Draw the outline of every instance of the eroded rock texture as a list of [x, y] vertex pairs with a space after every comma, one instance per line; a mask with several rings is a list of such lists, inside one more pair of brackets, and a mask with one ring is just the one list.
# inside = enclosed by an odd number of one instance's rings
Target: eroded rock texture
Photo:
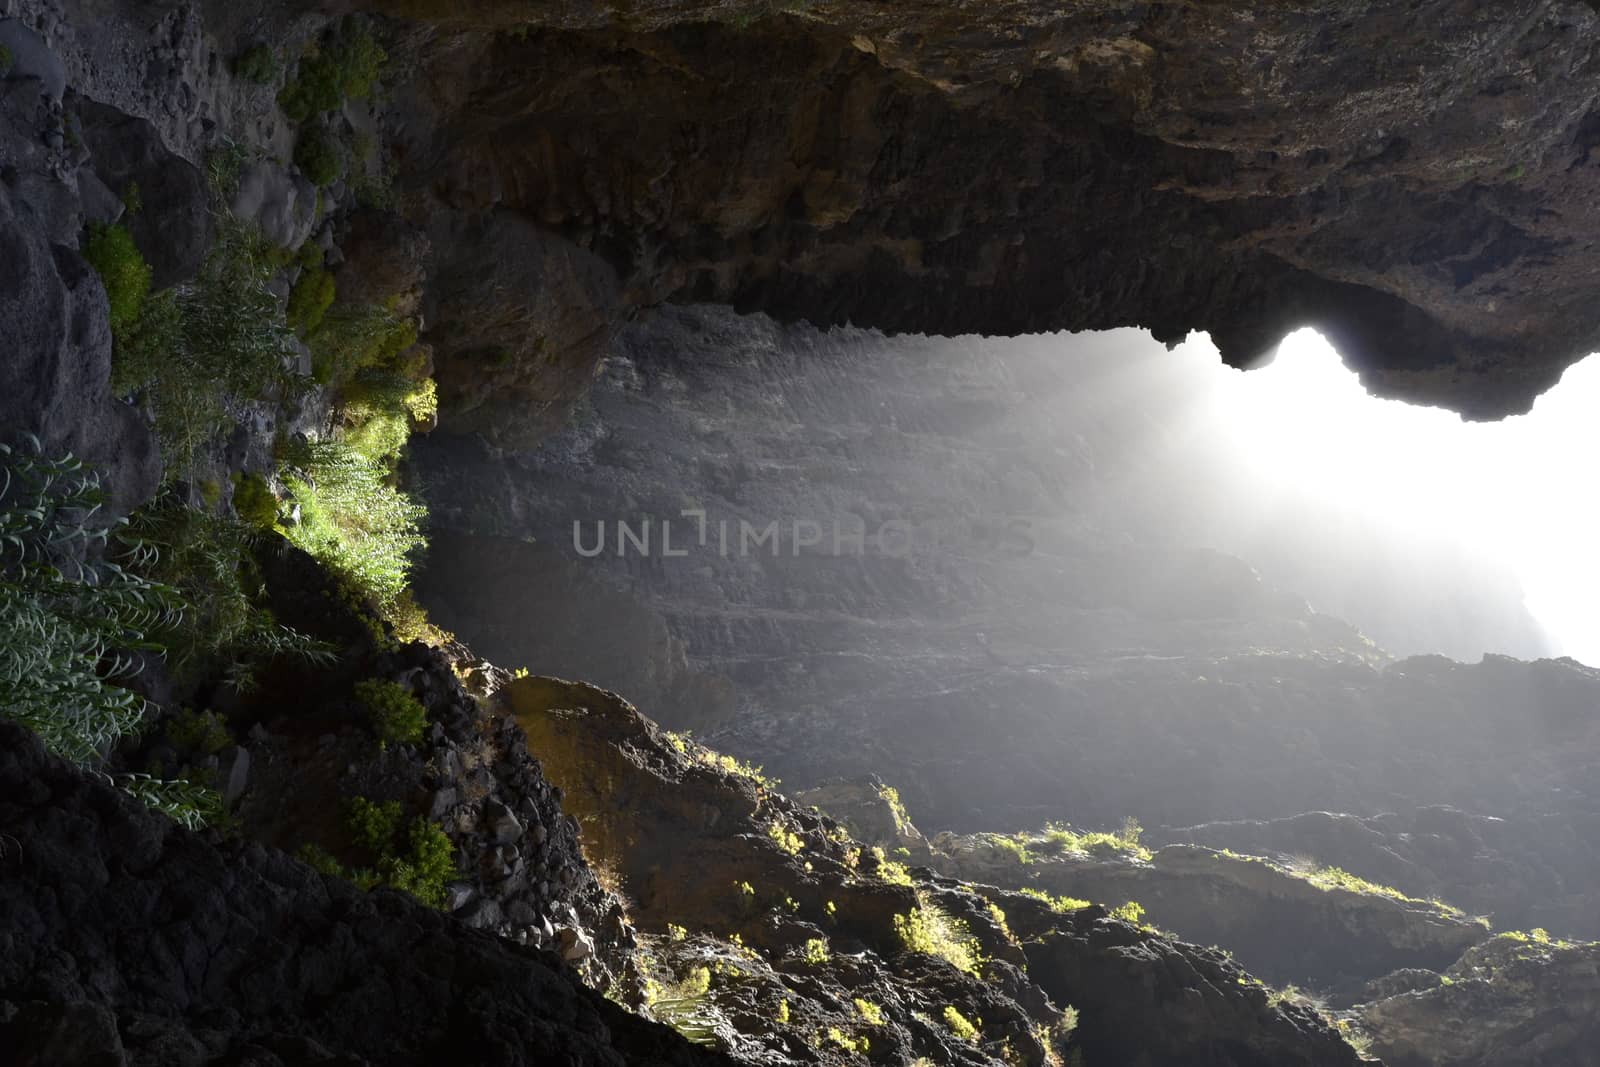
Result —
[[[449, 343], [440, 383], [458, 425], [513, 442], [546, 428], [540, 411], [575, 394], [549, 377], [582, 377], [614, 299], [624, 307], [693, 298], [785, 317], [913, 331], [999, 333], [1141, 325], [1165, 340], [1208, 329], [1229, 362], [1250, 364], [1296, 325], [1318, 325], [1376, 392], [1450, 406], [1474, 418], [1519, 411], [1600, 338], [1590, 249], [1600, 227], [1596, 211], [1596, 12], [1577, 0], [1510, 6], [1469, 0], [1236, 4], [806, 3], [777, 12], [760, 3], [571, 4], [558, 11], [512, 0], [447, 5], [421, 0], [376, 0], [367, 6], [421, 21], [405, 132], [416, 208], [461, 235], [460, 257], [499, 258], [501, 294], [445, 295], [436, 322]], [[527, 315], [508, 297], [531, 289], [542, 307]]]

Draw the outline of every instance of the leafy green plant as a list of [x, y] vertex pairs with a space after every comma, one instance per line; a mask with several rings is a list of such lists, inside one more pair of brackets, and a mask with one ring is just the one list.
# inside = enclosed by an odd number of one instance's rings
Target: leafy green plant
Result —
[[276, 81], [280, 73], [280, 67], [275, 51], [267, 44], [256, 44], [240, 53], [232, 62], [232, 70], [236, 75], [245, 80], [256, 84], [265, 85]]
[[1117, 907], [1108, 910], [1111, 917], [1137, 925], [1141, 924], [1146, 910], [1141, 904], [1135, 901], [1129, 901]]
[[150, 292], [152, 272], [127, 228], [121, 225], [92, 224], [83, 245], [83, 255], [100, 277], [108, 297], [110, 326], [115, 340], [122, 344], [138, 324]]
[[382, 608], [394, 603], [407, 586], [411, 553], [426, 545], [419, 528], [426, 510], [389, 482], [388, 470], [340, 440], [314, 442], [294, 451], [283, 481], [300, 508], [300, 520], [284, 530], [289, 540], [331, 568], [357, 592], [374, 600]]
[[304, 662], [324, 664], [332, 661], [333, 649], [277, 622], [260, 604], [266, 594], [253, 556], [263, 531], [241, 519], [188, 507], [177, 494], [168, 492], [134, 514], [129, 525], [141, 544], [155, 551], [129, 563], [142, 574], [178, 591], [186, 606], [184, 625], [167, 634], [168, 660], [178, 678], [190, 680], [220, 669], [235, 689], [250, 689], [258, 667], [280, 656], [291, 656]]
[[948, 1029], [958, 1038], [968, 1041], [976, 1041], [980, 1034], [981, 1020], [973, 1021], [966, 1018], [956, 1007], [948, 1005], [943, 1010], [943, 1019]]
[[348, 17], [339, 27], [326, 35], [318, 47], [300, 60], [291, 79], [279, 93], [278, 103], [292, 123], [299, 124], [319, 115], [338, 109], [346, 98], [363, 99], [369, 96], [387, 60], [387, 56], [365, 23]]
[[1084, 909], [1091, 905], [1090, 901], [1083, 899], [1064, 896], [1055, 897], [1046, 892], [1033, 887], [1024, 887], [1017, 891], [1023, 895], [1031, 897], [1044, 903], [1054, 912], [1062, 914]]
[[336, 287], [333, 275], [320, 267], [302, 271], [290, 291], [286, 309], [286, 319], [289, 326], [303, 337], [312, 334], [321, 324], [336, 295]]
[[115, 354], [112, 385], [121, 396], [140, 391], [152, 413], [170, 474], [186, 474], [201, 449], [231, 421], [228, 402], [257, 398], [274, 385], [287, 382], [286, 366], [296, 351], [277, 299], [267, 285], [276, 269], [260, 236], [234, 223], [223, 226], [217, 242], [196, 279], [147, 299], [137, 322]]
[[235, 472], [232, 476], [234, 487], [232, 503], [235, 513], [242, 522], [265, 531], [271, 529], [277, 520], [278, 501], [264, 477], [255, 473]]
[[197, 711], [193, 709], [184, 709], [166, 722], [165, 729], [168, 738], [180, 752], [214, 755], [233, 744], [233, 737], [223, 720], [211, 710]]
[[357, 684], [354, 694], [364, 707], [376, 733], [383, 742], [408, 743], [414, 744], [420, 742], [427, 723], [427, 711], [406, 687], [388, 680], [370, 679]]
[[415, 381], [422, 375], [405, 373], [409, 369], [395, 366], [399, 355], [417, 343], [415, 324], [397, 317], [388, 309], [372, 306], [354, 308], [333, 308], [325, 318], [321, 328], [309, 341], [313, 357], [313, 376], [318, 383], [341, 386], [349, 382], [361, 371], [368, 368], [390, 368]]
[[343, 878], [366, 890], [382, 884], [406, 892], [430, 907], [442, 907], [446, 900], [445, 887], [457, 874], [453, 845], [441, 829], [421, 816], [404, 825], [402, 807], [396, 800], [380, 804], [363, 797], [352, 797], [346, 804], [345, 825], [357, 847], [370, 855], [373, 866], [348, 869], [322, 847], [307, 843], [298, 852], [299, 858], [323, 873]]
[[[176, 590], [147, 580], [104, 556], [116, 526], [96, 519], [102, 500], [97, 478], [76, 458], [44, 458], [35, 439], [24, 450], [0, 443], [0, 715], [33, 730], [53, 753], [81, 766], [98, 768], [115, 742], [139, 731], [147, 715], [145, 700], [116, 682], [138, 671], [137, 653], [162, 651], [158, 636], [181, 623], [183, 606]], [[189, 783], [162, 782], [143, 775], [119, 775], [120, 787], [193, 828], [221, 809], [204, 791]]]
[[814, 965], [824, 963], [831, 959], [831, 952], [826, 938], [808, 939], [801, 948], [801, 958], [806, 962]]
[[293, 156], [294, 163], [313, 184], [319, 187], [325, 187], [338, 180], [344, 173], [346, 162], [344, 151], [336, 139], [326, 129], [316, 125], [308, 125], [302, 129], [296, 140]]
[[909, 950], [944, 959], [959, 970], [976, 976], [982, 962], [980, 949], [965, 923], [952, 917], [941, 908], [929, 901], [919, 897], [919, 905], [907, 914], [893, 916], [894, 927], [903, 945]]

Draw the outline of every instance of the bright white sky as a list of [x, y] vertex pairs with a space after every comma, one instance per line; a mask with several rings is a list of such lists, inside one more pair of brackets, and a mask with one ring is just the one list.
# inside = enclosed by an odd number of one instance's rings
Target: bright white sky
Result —
[[1557, 387], [1540, 398], [1529, 415], [1492, 423], [1467, 423], [1451, 412], [1380, 400], [1368, 395], [1323, 337], [1304, 329], [1286, 339], [1272, 365], [1230, 377], [1211, 397], [1212, 412], [1268, 485], [1314, 487], [1409, 531], [1446, 531], [1507, 565], [1520, 576], [1529, 612], [1545, 627], [1560, 653], [1600, 666], [1600, 494], [1596, 494], [1593, 461], [1600, 453], [1600, 355], [1570, 368]]

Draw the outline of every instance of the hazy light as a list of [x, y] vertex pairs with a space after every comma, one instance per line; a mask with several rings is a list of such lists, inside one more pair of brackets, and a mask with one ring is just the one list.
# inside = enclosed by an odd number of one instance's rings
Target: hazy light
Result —
[[1447, 535], [1506, 565], [1520, 577], [1527, 607], [1563, 654], [1600, 665], [1600, 508], [1592, 465], [1600, 450], [1600, 357], [1570, 368], [1558, 386], [1539, 400], [1529, 415], [1493, 423], [1466, 423], [1450, 412], [1371, 398], [1321, 335], [1304, 329], [1286, 339], [1272, 365], [1245, 373], [1230, 373], [1212, 394], [1210, 416], [1218, 420], [1242, 459], [1261, 478], [1263, 509], [1284, 494], [1319, 496], [1382, 521], [1399, 532]]

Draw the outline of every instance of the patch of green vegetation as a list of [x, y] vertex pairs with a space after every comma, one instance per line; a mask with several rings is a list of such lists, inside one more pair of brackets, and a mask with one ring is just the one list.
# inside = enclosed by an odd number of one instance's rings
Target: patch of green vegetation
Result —
[[1552, 937], [1545, 928], [1535, 928], [1530, 931], [1506, 931], [1496, 934], [1496, 938], [1511, 941], [1532, 945], [1542, 945], [1557, 948], [1569, 948], [1574, 947], [1579, 943], [1570, 940]]
[[296, 140], [293, 155], [293, 161], [307, 179], [319, 188], [329, 186], [344, 175], [346, 164], [344, 150], [337, 140], [325, 129], [318, 125], [308, 125], [302, 129]]
[[234, 487], [232, 502], [235, 513], [242, 522], [259, 529], [270, 530], [277, 520], [278, 501], [265, 478], [255, 473], [236, 472], [231, 476]]
[[781, 822], [775, 821], [767, 825], [767, 834], [782, 850], [790, 855], [796, 855], [804, 849], [804, 841], [800, 836], [787, 829]]
[[364, 707], [375, 732], [383, 743], [415, 744], [420, 742], [427, 724], [427, 711], [407, 688], [393, 681], [370, 679], [357, 684], [354, 694]]
[[[712, 770], [747, 779], [766, 789], [775, 789], [780, 783], [778, 779], [766, 777], [762, 768], [717, 751], [697, 741], [687, 732], [663, 731], [662, 736], [675, 751]], [[428, 418], [437, 408], [437, 394], [431, 391], [416, 398], [420, 403], [419, 410], [426, 412]], [[413, 415], [421, 421], [424, 415]]]
[[[139, 731], [148, 713], [145, 699], [119, 684], [139, 669], [131, 653], [164, 651], [160, 637], [183, 621], [183, 603], [176, 590], [147, 579], [105, 557], [115, 527], [94, 520], [103, 500], [97, 477], [79, 460], [44, 458], [35, 439], [24, 450], [0, 443], [0, 715], [31, 729], [52, 752], [82, 767], [99, 768], [114, 743]], [[163, 782], [144, 775], [119, 775], [115, 780], [123, 789], [192, 829], [220, 815], [221, 804], [214, 794], [190, 782]], [[139, 557], [148, 558], [154, 550], [140, 548]]]
[[1040, 834], [1019, 835], [1040, 854], [1057, 855], [1068, 853], [1096, 854], [1101, 853], [1123, 853], [1142, 860], [1149, 860], [1153, 854], [1140, 843], [1142, 828], [1136, 819], [1128, 818], [1117, 832], [1096, 831], [1080, 832], [1058, 823], [1047, 824]]
[[906, 809], [897, 790], [893, 787], [885, 784], [880, 784], [877, 789], [878, 796], [889, 807], [895, 826], [897, 834], [904, 835], [908, 833], [912, 826]]
[[998, 851], [1005, 855], [1013, 862], [1019, 865], [1027, 865], [1032, 863], [1032, 857], [1028, 851], [1024, 840], [1004, 835], [993, 834], [988, 837], [989, 844]]
[[398, 358], [417, 343], [415, 325], [382, 307], [335, 308], [324, 317], [321, 327], [309, 341], [313, 356], [313, 377], [319, 383], [342, 387], [367, 368], [384, 368], [408, 378], [419, 380], [423, 376]]
[[15, 62], [14, 55], [9, 47], [4, 45], [0, 45], [0, 77], [4, 77], [8, 75]]
[[265, 44], [257, 44], [246, 49], [233, 59], [231, 66], [236, 76], [258, 85], [265, 85], [275, 82], [279, 77], [281, 70], [275, 50]]
[[213, 147], [207, 150], [205, 161], [206, 180], [213, 200], [221, 205], [228, 203], [237, 191], [241, 173], [249, 158], [249, 149], [244, 145], [225, 136]]
[[1135, 901], [1129, 901], [1117, 907], [1109, 909], [1109, 914], [1113, 918], [1137, 925], [1141, 925], [1146, 910], [1141, 904]]
[[831, 951], [826, 938], [808, 939], [801, 948], [801, 958], [808, 964], [818, 965], [826, 962], [831, 959]]
[[956, 1007], [948, 1005], [943, 1008], [943, 1019], [947, 1028], [958, 1038], [968, 1041], [975, 1041], [979, 1038], [982, 1024], [981, 1019], [975, 1021], [967, 1019]]
[[220, 671], [236, 690], [251, 689], [257, 669], [281, 655], [313, 663], [330, 663], [333, 650], [279, 623], [260, 604], [264, 599], [264, 587], [255, 560], [255, 548], [263, 534], [260, 528], [236, 518], [189, 507], [177, 493], [167, 492], [132, 515], [128, 527], [145, 551], [128, 564], [146, 577], [174, 589], [185, 603], [182, 625], [171, 627], [166, 636], [169, 664], [178, 679], [189, 682]]
[[216, 755], [234, 743], [233, 738], [224, 721], [213, 710], [197, 711], [193, 709], [183, 709], [166, 723], [165, 730], [168, 739], [179, 752]]
[[865, 999], [855, 998], [853, 1002], [858, 1015], [868, 1024], [874, 1026], [884, 1026], [885, 1017], [881, 1007]]
[[982, 963], [980, 948], [967, 926], [919, 894], [919, 905], [907, 914], [893, 916], [895, 931], [906, 949], [943, 959], [965, 973], [977, 975]]
[[279, 93], [278, 103], [291, 122], [298, 124], [341, 107], [346, 98], [364, 99], [370, 96], [388, 58], [364, 21], [348, 17], [325, 35], [318, 46], [299, 60], [292, 77]]
[[900, 862], [888, 860], [885, 856], [881, 847], [875, 845], [872, 850], [877, 863], [875, 873], [880, 880], [896, 885], [909, 886], [913, 885], [913, 879], [906, 865]]
[[403, 815], [402, 807], [398, 801], [390, 801], [380, 804], [365, 797], [350, 798], [346, 805], [345, 824], [356, 844], [378, 854], [389, 850], [400, 826]]
[[1375, 883], [1337, 867], [1318, 866], [1302, 871], [1292, 870], [1288, 872], [1326, 891], [1337, 890], [1384, 897], [1404, 903], [1422, 905], [1456, 917], [1461, 917], [1465, 914], [1460, 909], [1437, 899], [1424, 899], [1411, 896], [1393, 887]]
[[372, 858], [372, 865], [350, 870], [319, 846], [308, 844], [299, 849], [299, 858], [323, 873], [343, 878], [366, 890], [382, 885], [404, 891], [422, 903], [439, 909], [445, 903], [445, 885], [457, 876], [453, 846], [445, 832], [421, 816], [405, 825], [401, 806], [396, 800], [380, 804], [363, 797], [354, 797], [346, 804], [345, 825], [355, 844]]
[[303, 337], [310, 335], [320, 326], [336, 295], [336, 287], [333, 275], [320, 267], [302, 271], [290, 291], [286, 311], [286, 320], [290, 328]]
[[229, 403], [257, 398], [289, 380], [285, 368], [294, 351], [292, 334], [286, 329], [279, 303], [267, 284], [275, 270], [259, 235], [236, 224], [223, 225], [218, 241], [195, 280], [150, 297], [116, 349], [112, 377], [113, 390], [120, 396], [138, 392], [154, 416], [156, 430], [171, 477], [186, 476], [199, 452], [226, 427], [233, 425]]
[[1033, 887], [1025, 887], [1018, 890], [1021, 894], [1038, 900], [1046, 904], [1053, 911], [1060, 914], [1064, 914], [1083, 909], [1091, 905], [1091, 901], [1064, 896], [1053, 896], [1048, 893]]
[[359, 595], [373, 600], [382, 609], [395, 603], [407, 586], [412, 554], [427, 543], [419, 530], [426, 511], [391, 483], [387, 466], [371, 460], [340, 440], [314, 442], [294, 450], [282, 480], [300, 508], [300, 522], [285, 528], [287, 539], [328, 566]]
[[867, 1055], [870, 1050], [870, 1039], [864, 1035], [852, 1035], [837, 1027], [830, 1027], [816, 1044], [830, 1044], [847, 1053], [859, 1055]]
[[138, 324], [150, 293], [152, 272], [127, 228], [119, 224], [91, 224], [82, 248], [83, 256], [98, 273], [108, 298], [110, 324], [114, 340], [123, 345]]

